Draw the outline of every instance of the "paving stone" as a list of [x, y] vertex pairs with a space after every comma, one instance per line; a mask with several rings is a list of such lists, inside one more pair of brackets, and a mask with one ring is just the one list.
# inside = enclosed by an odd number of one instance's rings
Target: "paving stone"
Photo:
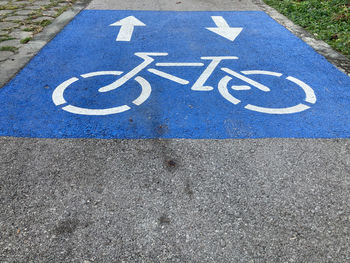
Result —
[[[26, 24], [21, 26], [17, 29], [21, 29], [23, 31], [28, 28], [32, 27], [33, 26], [38, 27], [38, 26], [30, 24]], [[28, 31], [31, 32], [33, 31]]]
[[28, 18], [27, 16], [10, 16], [8, 17], [7, 17], [3, 20], [6, 21], [22, 21]]
[[31, 5], [34, 4], [30, 1], [18, 1], [19, 4], [24, 5]]
[[[16, 10], [0, 10], [0, 18], [4, 16], [4, 22], [0, 22], [0, 34], [7, 34], [12, 37], [17, 39], [0, 42], [0, 47], [9, 46], [13, 46], [19, 48], [20, 51], [24, 45], [19, 42], [21, 41], [19, 40], [34, 36], [33, 32], [27, 32], [22, 30], [30, 26], [31, 25], [21, 25], [10, 21], [22, 21], [28, 19], [30, 14], [38, 10], [42, 10], [43, 16], [36, 18], [31, 21], [37, 23], [46, 20], [53, 20], [57, 13], [57, 9], [61, 7], [70, 6], [69, 3], [63, 2], [59, 3], [57, 6], [53, 7], [48, 10], [43, 10], [45, 6], [50, 5], [52, 1], [48, 0], [34, 0], [34, 2], [30, 2], [29, 0], [19, 1], [8, 1], [0, 0], [0, 5], [7, 5], [10, 3], [13, 5], [19, 6], [20, 8]], [[6, 60], [14, 54], [13, 52], [9, 51], [0, 51], [0, 62], [7, 63]]]
[[34, 3], [35, 5], [39, 5], [43, 6], [51, 4], [51, 1], [47, 0], [42, 0], [40, 1], [35, 1]]
[[16, 23], [8, 22], [0, 22], [0, 30], [5, 30], [11, 28], [17, 27], [17, 24]]
[[25, 4], [32, 4], [36, 2], [35, 0], [21, 0], [17, 2], [20, 2], [18, 3]]
[[48, 16], [55, 17], [57, 13], [57, 11], [47, 10], [49, 11], [45, 11], [42, 13], [44, 16]]
[[17, 12], [16, 10], [16, 15], [28, 15], [34, 12], [32, 11], [34, 10], [18, 10]]
[[39, 5], [30, 5], [25, 7], [27, 8], [25, 9], [32, 10], [36, 10], [43, 9], [43, 6]]
[[12, 37], [19, 39], [23, 39], [28, 37], [32, 37], [33, 35], [33, 33], [31, 32], [27, 32], [20, 30], [16, 30], [14, 31], [9, 34], [11, 38]]
[[12, 31], [8, 30], [3, 29], [5, 30], [0, 30], [0, 35], [7, 35]]
[[17, 39], [15, 40], [9, 40], [1, 42], [0, 43], [0, 47], [9, 46], [19, 47], [21, 44], [19, 40]]
[[13, 10], [0, 10], [0, 15], [5, 15], [13, 12]]
[[4, 61], [14, 54], [13, 52], [9, 51], [0, 51], [0, 62], [3, 61]]
[[41, 22], [45, 20], [54, 20], [52, 19], [54, 18], [45, 16], [43, 17], [39, 17], [31, 21], [36, 22]]

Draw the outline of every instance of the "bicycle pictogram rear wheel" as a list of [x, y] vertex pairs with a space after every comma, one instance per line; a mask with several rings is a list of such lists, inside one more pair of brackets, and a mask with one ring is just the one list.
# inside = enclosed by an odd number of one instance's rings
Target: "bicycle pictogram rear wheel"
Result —
[[[62, 108], [63, 110], [74, 114], [87, 115], [94, 115], [98, 116], [103, 115], [107, 115], [121, 113], [131, 109], [131, 106], [126, 104], [104, 109], [95, 109], [80, 107], [72, 105], [67, 105], [66, 106], [67, 102], [64, 97], [64, 93], [66, 89], [79, 80], [80, 79], [76, 77], [72, 77], [59, 85], [55, 89], [52, 95], [52, 100], [56, 106], [63, 106]], [[151, 93], [151, 87], [148, 81], [138, 75], [134, 80], [141, 86], [141, 93], [136, 99], [132, 101], [132, 104], [138, 106], [145, 102], [149, 97]], [[83, 79], [100, 76], [108, 76], [112, 75], [117, 76], [122, 74], [124, 72], [118, 71], [100, 71], [96, 72], [92, 72], [79, 76]]]

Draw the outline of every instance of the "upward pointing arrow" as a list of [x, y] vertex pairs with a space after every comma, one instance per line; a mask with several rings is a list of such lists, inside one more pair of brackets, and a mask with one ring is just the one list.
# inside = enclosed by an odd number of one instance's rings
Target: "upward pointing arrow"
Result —
[[243, 29], [244, 28], [234, 28], [229, 26], [225, 19], [221, 16], [211, 16], [211, 17], [216, 25], [217, 26], [216, 28], [212, 27], [205, 28], [233, 42]]
[[132, 36], [133, 32], [135, 26], [147, 26], [139, 20], [133, 16], [129, 16], [116, 22], [110, 25], [111, 26], [121, 26], [120, 30], [116, 39], [116, 41], [130, 41]]

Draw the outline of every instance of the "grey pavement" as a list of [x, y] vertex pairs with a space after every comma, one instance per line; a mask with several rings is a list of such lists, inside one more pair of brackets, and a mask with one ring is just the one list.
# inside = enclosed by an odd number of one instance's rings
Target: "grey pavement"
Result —
[[348, 140], [277, 139], [229, 140], [62, 140], [2, 138], [0, 154], [4, 157], [1, 161], [1, 193], [1, 262], [114, 262], [349, 262], [350, 254], [349, 202], [350, 144]]
[[[0, 146], [0, 262], [109, 262], [275, 262], [350, 262], [350, 141], [346, 139], [272, 139], [218, 140], [108, 140], [86, 139], [38, 139], [1, 137]], [[87, 7], [101, 9], [193, 10], [259, 10], [259, 6], [249, 1], [225, 1], [184, 0], [166, 1], [107, 1], [95, 0]]]
[[155, 10], [178, 11], [228, 11], [233, 10], [237, 11], [254, 10], [259, 10], [259, 7], [250, 0], [222, 0], [218, 1], [214, 0], [152, 0], [136, 1], [102, 0], [100, 1], [94, 0], [88, 5], [87, 9], [105, 9], [128, 10]]

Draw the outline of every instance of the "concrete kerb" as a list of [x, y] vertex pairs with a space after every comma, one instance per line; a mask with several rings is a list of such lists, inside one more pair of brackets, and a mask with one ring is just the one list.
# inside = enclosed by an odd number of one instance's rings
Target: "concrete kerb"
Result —
[[19, 49], [18, 53], [13, 55], [7, 60], [1, 63], [0, 78], [0, 88], [4, 86], [8, 82], [44, 47], [51, 39], [63, 29], [65, 25], [69, 23], [91, 0], [79, 0], [73, 7], [63, 13], [58, 17], [54, 19], [52, 23], [43, 29], [43, 31], [34, 36], [34, 38], [26, 45]]
[[315, 39], [313, 35], [308, 32], [301, 27], [293, 23], [293, 22], [273, 8], [264, 3], [263, 0], [252, 0], [254, 4], [255, 4], [281, 25], [282, 25], [295, 35], [300, 38], [310, 46], [317, 52], [326, 58], [326, 59], [340, 70], [350, 76], [350, 61], [348, 58], [332, 49], [333, 48], [323, 41]]

